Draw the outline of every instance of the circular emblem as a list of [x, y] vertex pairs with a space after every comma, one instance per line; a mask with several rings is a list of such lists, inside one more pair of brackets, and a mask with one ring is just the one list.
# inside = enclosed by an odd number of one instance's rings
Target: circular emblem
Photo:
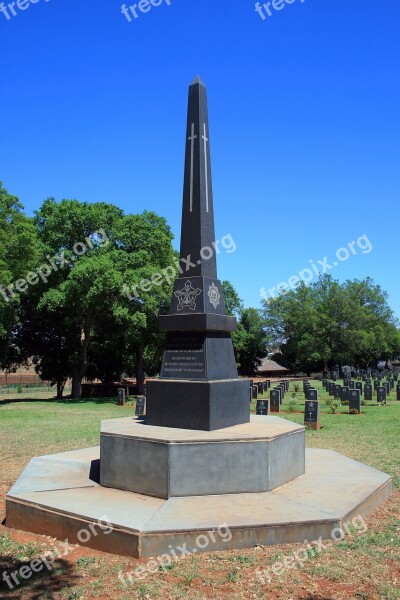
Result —
[[220, 302], [221, 295], [219, 291], [217, 286], [213, 282], [209, 287], [208, 294], [209, 300], [211, 304], [214, 308], [215, 309], [219, 306]]

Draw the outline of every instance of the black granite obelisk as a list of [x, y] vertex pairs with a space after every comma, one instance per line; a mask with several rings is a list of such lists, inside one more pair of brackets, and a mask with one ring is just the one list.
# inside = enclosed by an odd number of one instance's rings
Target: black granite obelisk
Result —
[[226, 315], [221, 284], [217, 276], [209, 129], [208, 122], [207, 90], [198, 76], [189, 88], [180, 257], [181, 275], [175, 282], [169, 315], [160, 316], [160, 330], [168, 332], [160, 379], [147, 382], [147, 424], [160, 426], [208, 431], [249, 422], [248, 381], [238, 378], [231, 337], [231, 333], [236, 327], [236, 319]]

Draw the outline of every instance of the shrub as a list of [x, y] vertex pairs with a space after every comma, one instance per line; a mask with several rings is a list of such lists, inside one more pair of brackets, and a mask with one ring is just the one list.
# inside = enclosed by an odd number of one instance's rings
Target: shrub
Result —
[[337, 410], [339, 406], [339, 403], [335, 401], [331, 404], [330, 410], [332, 414], [336, 414]]

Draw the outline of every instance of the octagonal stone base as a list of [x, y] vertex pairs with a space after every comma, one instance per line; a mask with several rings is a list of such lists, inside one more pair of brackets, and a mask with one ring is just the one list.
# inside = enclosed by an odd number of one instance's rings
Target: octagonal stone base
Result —
[[[85, 531], [84, 543], [87, 547], [111, 553], [139, 558], [172, 553], [172, 549], [185, 546], [191, 552], [227, 550], [253, 547], [259, 545], [279, 544], [329, 538], [333, 530], [359, 515], [365, 517], [374, 510], [391, 494], [392, 484], [388, 475], [329, 450], [312, 449], [306, 450], [306, 474], [270, 492], [203, 496], [175, 497], [165, 500], [140, 494], [101, 487], [96, 481], [99, 462], [99, 447], [42, 457], [33, 459], [6, 497], [6, 525], [13, 528], [54, 537], [74, 543], [82, 543], [80, 532]], [[112, 526], [112, 532], [99, 529], [96, 523], [107, 520]], [[96, 533], [87, 537], [87, 532], [92, 529]], [[211, 541], [204, 547], [204, 536]], [[217, 535], [223, 526], [224, 535]]]
[[169, 428], [146, 425], [133, 418], [112, 419], [102, 422], [100, 446], [101, 457], [100, 468], [100, 484], [105, 487], [135, 492], [166, 499], [172, 497], [250, 493], [270, 491], [304, 474], [305, 470], [305, 427], [278, 417], [252, 416], [251, 422], [210, 432]]

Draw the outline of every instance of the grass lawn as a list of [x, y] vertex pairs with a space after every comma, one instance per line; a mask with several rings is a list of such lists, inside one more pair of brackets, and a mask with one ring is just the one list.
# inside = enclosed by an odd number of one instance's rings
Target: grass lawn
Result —
[[[302, 544], [256, 548], [247, 550], [201, 554], [189, 557], [133, 583], [125, 586], [118, 577], [119, 572], [133, 571], [140, 564], [146, 564], [147, 559], [140, 561], [104, 554], [78, 546], [65, 558], [58, 560], [54, 569], [34, 576], [12, 591], [1, 580], [3, 571], [10, 572], [38, 556], [45, 550], [52, 550], [56, 542], [50, 538], [8, 529], [0, 525], [0, 598], [86, 600], [101, 598], [124, 600], [133, 598], [192, 599], [220, 598], [225, 599], [249, 598], [321, 600], [357, 598], [367, 600], [400, 599], [400, 403], [391, 398], [386, 406], [362, 406], [362, 415], [349, 415], [347, 406], [332, 415], [326, 401], [328, 397], [317, 382], [320, 393], [322, 430], [306, 432], [308, 447], [330, 448], [389, 473], [393, 476], [395, 487], [394, 495], [366, 521], [368, 528], [362, 535], [356, 532], [305, 561], [304, 566], [287, 570], [264, 585], [255, 572], [267, 570], [277, 561], [302, 548]], [[5, 518], [4, 499], [7, 491], [33, 456], [98, 445], [101, 419], [133, 415], [133, 407], [117, 407], [114, 400], [71, 402], [27, 401], [0, 403], [0, 522]], [[289, 402], [292, 398], [293, 385], [286, 395], [281, 416], [299, 423], [303, 422], [304, 394], [296, 393], [296, 412], [289, 412]]]

